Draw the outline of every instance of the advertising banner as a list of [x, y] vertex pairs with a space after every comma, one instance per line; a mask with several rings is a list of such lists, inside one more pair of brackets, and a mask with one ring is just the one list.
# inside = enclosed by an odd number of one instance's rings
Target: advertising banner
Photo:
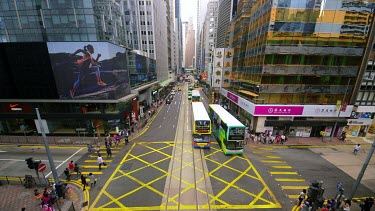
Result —
[[302, 106], [277, 106], [275, 105], [265, 106], [261, 105], [263, 106], [255, 106], [254, 115], [275, 115], [279, 116], [281, 115], [285, 116], [292, 115], [302, 115], [304, 107]]
[[126, 52], [124, 48], [105, 42], [48, 42], [47, 45], [60, 99], [118, 99], [130, 93], [129, 76], [127, 68]]
[[223, 70], [224, 62], [224, 48], [216, 48], [214, 54], [214, 70], [212, 74], [212, 87], [218, 88], [221, 87]]
[[223, 71], [222, 78], [223, 80], [222, 87], [228, 87], [230, 86], [232, 70], [233, 58], [233, 48], [226, 48], [224, 49], [225, 55], [223, 61]]

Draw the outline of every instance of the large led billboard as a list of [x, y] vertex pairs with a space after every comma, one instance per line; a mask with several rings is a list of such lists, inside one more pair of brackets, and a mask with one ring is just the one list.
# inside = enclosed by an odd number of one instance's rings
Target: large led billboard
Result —
[[130, 93], [129, 75], [127, 67], [126, 52], [124, 48], [105, 42], [48, 42], [47, 45], [60, 99], [118, 99]]

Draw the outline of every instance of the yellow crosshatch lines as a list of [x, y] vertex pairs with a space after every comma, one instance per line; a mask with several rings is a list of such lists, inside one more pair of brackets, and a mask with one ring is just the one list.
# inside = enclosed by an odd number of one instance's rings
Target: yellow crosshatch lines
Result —
[[[213, 204], [213, 208], [219, 209], [225, 207], [228, 209], [242, 209], [265, 208], [281, 208], [281, 204], [277, 200], [275, 196], [257, 171], [255, 167], [245, 155], [237, 155], [229, 157], [224, 155], [224, 160], [217, 160], [218, 155], [214, 155], [217, 153], [222, 153], [221, 149], [217, 147], [210, 148], [213, 152], [205, 156], [205, 160], [207, 161], [207, 165], [210, 166], [208, 175], [211, 179], [211, 183], [215, 182], [219, 186], [223, 188], [216, 193], [214, 192], [214, 196], [210, 199], [210, 204]], [[231, 194], [241, 195], [244, 200], [240, 205]], [[242, 167], [237, 168], [230, 164], [234, 162]], [[222, 178], [222, 175], [227, 175], [229, 178]], [[243, 186], [244, 182], [246, 184], [252, 184], [248, 186]]]
[[[112, 210], [179, 210], [197, 210], [197, 204], [181, 204], [178, 199], [179, 195], [169, 196], [164, 196], [164, 186], [165, 180], [169, 175], [174, 179], [180, 180], [182, 184], [181, 195], [193, 189], [202, 194], [207, 194], [210, 200], [209, 204], [202, 204], [198, 205], [198, 210], [221, 209], [281, 208], [281, 205], [261, 177], [247, 157], [243, 156], [224, 156], [218, 145], [214, 145], [211, 149], [205, 151], [206, 155], [201, 158], [206, 162], [216, 166], [207, 172], [200, 168], [194, 169], [206, 175], [196, 179], [196, 183], [204, 183], [205, 177], [221, 183], [220, 189], [212, 194], [207, 192], [205, 188], [197, 187], [194, 182], [188, 182], [183, 180], [178, 176], [178, 172], [185, 168], [194, 166], [192, 161], [187, 162], [183, 160], [182, 165], [177, 169], [172, 172], [168, 172], [168, 167], [172, 157], [172, 148], [181, 146], [176, 146], [171, 142], [158, 142], [154, 143], [140, 142], [135, 142], [115, 170], [91, 205], [90, 210], [97, 211]], [[241, 169], [231, 166], [231, 162], [246, 164], [246, 169]], [[234, 179], [220, 176], [229, 171], [233, 172], [237, 175]], [[232, 196], [233, 193], [241, 193], [244, 199], [241, 201]], [[171, 205], [161, 204], [162, 197], [168, 197], [168, 201]], [[179, 155], [175, 155], [174, 159], [180, 162], [181, 151]], [[193, 153], [193, 149], [184, 149], [184, 153]], [[141, 200], [147, 194], [153, 203], [147, 201], [147, 199]], [[219, 156], [227, 160], [222, 162], [215, 158]], [[148, 180], [141, 176], [146, 174], [151, 175]], [[135, 198], [142, 198], [136, 203], [131, 201]], [[249, 182], [250, 186], [244, 185], [244, 180]], [[242, 180], [241, 184], [237, 183]]]

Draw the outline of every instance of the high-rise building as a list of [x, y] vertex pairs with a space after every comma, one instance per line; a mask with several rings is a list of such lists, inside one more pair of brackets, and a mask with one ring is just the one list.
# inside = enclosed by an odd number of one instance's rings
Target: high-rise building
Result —
[[136, 50], [144, 51], [147, 56], [156, 60], [156, 68], [159, 82], [169, 79], [168, 67], [172, 62], [172, 57], [169, 51], [171, 49], [171, 45], [167, 38], [171, 38], [168, 33], [169, 26], [168, 14], [169, 16], [169, 1], [165, 0], [161, 1], [157, 0], [143, 0], [141, 1], [135, 0], [124, 1], [125, 24], [128, 30], [126, 34], [131, 38], [128, 45]]
[[189, 20], [188, 28], [186, 38], [186, 43], [185, 62], [185, 67], [188, 68], [194, 68], [193, 59], [195, 55], [195, 34], [193, 17], [190, 17]]
[[203, 24], [205, 20], [206, 15], [207, 7], [209, 0], [197, 0], [197, 18], [196, 23], [197, 21], [196, 40], [196, 54], [195, 52], [196, 58], [196, 65], [195, 65], [198, 70], [201, 70], [202, 68], [202, 63], [204, 67], [204, 60], [203, 62], [201, 61], [202, 53], [202, 43], [201, 38], [203, 34], [202, 35], [202, 30]]
[[323, 1], [319, 0], [289, 1], [291, 0], [279, 1], [273, 4], [262, 1], [243, 0], [238, 2], [237, 13], [232, 21], [232, 31], [229, 38], [231, 46], [234, 50], [232, 80], [231, 87], [221, 91], [229, 105], [230, 111], [241, 118], [245, 122], [256, 132], [272, 131], [280, 131], [293, 136], [319, 136], [320, 131], [324, 130], [327, 136], [339, 134], [347, 124], [346, 117], [350, 117], [353, 106], [348, 104], [352, 96], [354, 83], [358, 83], [357, 78], [362, 58], [374, 17], [372, 4], [362, 0], [356, 2], [344, 0]]
[[[22, 127], [22, 135], [32, 135], [37, 128], [34, 121], [36, 117], [34, 108], [39, 108], [47, 132], [54, 135], [77, 135], [78, 132], [97, 136], [112, 131], [116, 126], [120, 128], [129, 128], [139, 116], [139, 104], [151, 104], [152, 96], [150, 87], [157, 83], [155, 71], [155, 60], [142, 54], [136, 54], [132, 50], [134, 43], [148, 35], [152, 37], [154, 31], [160, 35], [160, 29], [166, 29], [162, 21], [156, 21], [160, 26], [155, 26], [155, 30], [142, 29], [140, 39], [136, 37], [138, 30], [131, 30], [127, 27], [123, 1], [102, 0], [48, 1], [24, 1], [2, 0], [0, 8], [0, 89], [4, 90], [0, 94], [0, 133], [17, 135]], [[129, 77], [129, 69], [134, 66], [137, 78]], [[165, 14], [154, 15], [165, 21]], [[148, 5], [150, 1], [141, 1], [140, 6]], [[157, 38], [161, 46], [166, 46], [162, 39]], [[137, 89], [131, 89], [131, 85], [137, 86]], [[160, 45], [155, 49], [163, 49]]]
[[213, 61], [212, 62], [212, 57], [214, 50], [216, 47], [217, 28], [218, 26], [218, 5], [219, 1], [217, 0], [210, 0], [207, 6], [207, 10], [205, 18], [204, 26], [202, 30], [204, 34], [204, 38], [203, 38], [201, 47], [202, 47], [202, 59], [205, 71], [209, 71]]
[[219, 48], [223, 48], [226, 46], [227, 40], [227, 30], [232, 18], [232, 14], [234, 15], [236, 10], [237, 4], [237, 0], [219, 0], [218, 19], [217, 38], [217, 42], [216, 47]]
[[[190, 22], [186, 21], [183, 21], [182, 24], [182, 45], [183, 51], [182, 49], [183, 54], [182, 61], [182, 67], [186, 67], [185, 59], [186, 55], [186, 39], [188, 28], [188, 23]], [[195, 45], [194, 48], [195, 50]]]

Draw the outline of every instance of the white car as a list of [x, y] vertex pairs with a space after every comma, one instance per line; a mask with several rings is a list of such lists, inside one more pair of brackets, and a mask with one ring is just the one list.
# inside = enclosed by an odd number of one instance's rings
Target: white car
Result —
[[171, 91], [170, 95], [171, 93], [171, 95], [175, 95], [175, 91]]

